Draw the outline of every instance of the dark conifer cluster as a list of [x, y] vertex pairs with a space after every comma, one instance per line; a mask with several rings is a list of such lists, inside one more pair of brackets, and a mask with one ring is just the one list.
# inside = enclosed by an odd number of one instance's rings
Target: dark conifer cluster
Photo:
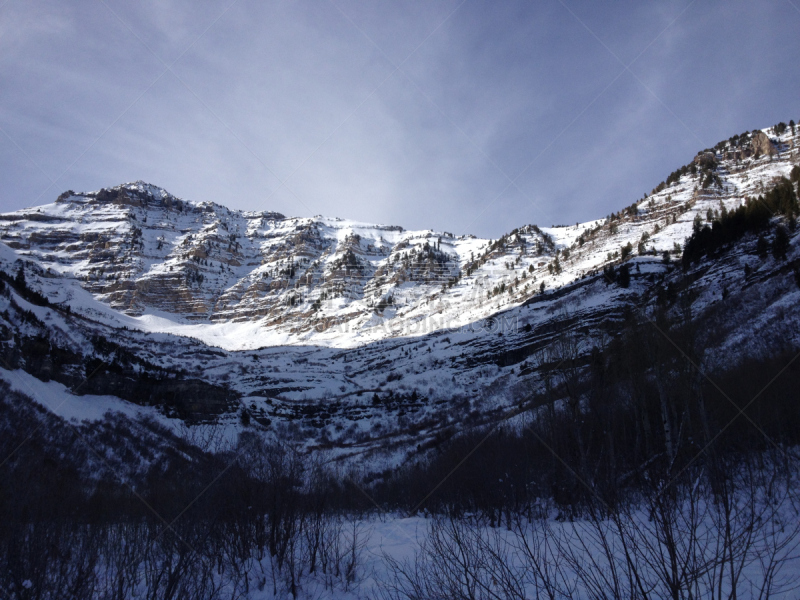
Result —
[[[784, 178], [765, 194], [756, 198], [748, 198], [743, 206], [731, 211], [722, 211], [718, 219], [714, 220], [711, 226], [707, 225], [697, 229], [686, 242], [683, 254], [683, 263], [685, 267], [707, 255], [711, 255], [747, 234], [764, 232], [771, 227], [773, 217], [781, 216], [787, 219], [790, 227], [794, 227], [796, 217], [800, 211], [794, 182]], [[785, 236], [785, 232], [777, 235], [779, 247], [784, 249], [780, 254], [785, 255], [785, 248], [788, 240], [781, 241]], [[792, 177], [797, 177], [797, 171], [792, 171]], [[781, 227], [774, 223], [775, 227], [780, 231]]]

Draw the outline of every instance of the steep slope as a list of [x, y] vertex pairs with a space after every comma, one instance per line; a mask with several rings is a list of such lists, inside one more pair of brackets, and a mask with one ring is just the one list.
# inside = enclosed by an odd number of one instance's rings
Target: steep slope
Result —
[[[252, 213], [230, 210], [215, 203], [182, 201], [162, 189], [140, 182], [84, 194], [66, 192], [53, 204], [0, 215], [0, 239], [20, 256], [37, 261], [47, 276], [76, 281], [102, 303], [129, 316], [141, 317], [128, 325], [151, 331], [167, 331], [192, 335], [231, 350], [279, 344], [310, 343], [344, 347], [391, 337], [414, 335], [465, 325], [526, 301], [543, 290], [558, 289], [630, 254], [676, 253], [696, 222], [712, 220], [714, 213], [735, 208], [790, 171], [798, 139], [789, 129], [770, 139], [764, 131], [734, 137], [675, 172], [648, 197], [603, 220], [555, 228], [521, 227], [494, 241], [430, 231], [409, 232], [399, 227], [371, 225], [328, 218], [288, 218], [273, 212]], [[64, 279], [52, 281], [64, 287]]]
[[155, 405], [164, 417], [224, 425], [230, 429], [256, 427], [310, 447], [334, 449], [337, 457], [383, 453], [390, 464], [460, 429], [502, 419], [550, 385], [553, 371], [585, 368], [594, 349], [603, 348], [634, 318], [646, 318], [655, 310], [704, 325], [702, 366], [725, 364], [727, 354], [768, 354], [778, 336], [786, 347], [800, 347], [798, 291], [793, 267], [798, 259], [798, 234], [791, 232], [786, 260], [763, 255], [755, 236], [746, 236], [721, 255], [680, 269], [675, 262], [692, 231], [768, 189], [798, 163], [798, 137], [788, 129], [734, 136], [675, 172], [650, 195], [603, 220], [555, 228], [522, 227], [496, 240], [370, 225], [325, 218], [292, 219], [273, 213], [241, 213], [215, 204], [187, 202], [141, 182], [85, 194], [65, 193], [51, 205], [0, 215], [0, 268], [7, 278], [0, 304], [1, 352], [5, 370], [22, 369], [42, 380], [55, 380], [81, 394], [112, 395], [140, 405]]

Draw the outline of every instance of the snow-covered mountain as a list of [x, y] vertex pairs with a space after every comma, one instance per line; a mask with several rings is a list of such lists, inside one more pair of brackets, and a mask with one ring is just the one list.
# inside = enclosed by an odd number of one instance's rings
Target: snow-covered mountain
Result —
[[[692, 164], [673, 174], [668, 185], [607, 219], [554, 228], [524, 225], [495, 241], [436, 231], [405, 231], [400, 227], [367, 224], [333, 218], [292, 218], [270, 212], [241, 212], [214, 203], [185, 201], [156, 186], [138, 182], [87, 193], [65, 192], [52, 204], [0, 215], [0, 239], [22, 259], [35, 261], [57, 287], [70, 288], [75, 283], [110, 308], [137, 319], [129, 323], [144, 330], [188, 334], [230, 350], [285, 344], [320, 344], [347, 348], [371, 341], [467, 325], [505, 309], [523, 304], [544, 290], [551, 293], [616, 261], [630, 242], [633, 254], [675, 252], [690, 234], [696, 215], [706, 222], [710, 211], [729, 210], [762, 191], [775, 177], [788, 176], [797, 139], [788, 128], [781, 136], [767, 129], [750, 140], [746, 133], [711, 152], [700, 153]], [[81, 308], [66, 292], [57, 298], [80, 312]]]
[[276, 213], [251, 213], [231, 210], [216, 204], [186, 202], [150, 184], [138, 182], [86, 194], [63, 193], [54, 204], [2, 215], [0, 239], [21, 256], [31, 257], [50, 274], [76, 281], [99, 301], [130, 316], [159, 315], [161, 319], [140, 318], [142, 328], [181, 332], [186, 324], [247, 323], [246, 327], [193, 327], [189, 330], [204, 338], [203, 331], [213, 331], [216, 342], [232, 350], [284, 343], [322, 343], [348, 346], [357, 341], [352, 338], [379, 339], [409, 329], [422, 317], [442, 313], [442, 321], [475, 306], [473, 317], [492, 313], [485, 292], [503, 281], [509, 286], [515, 277], [541, 271], [557, 249], [552, 237], [534, 226], [521, 227], [500, 243], [432, 231], [409, 232], [395, 226], [379, 226], [327, 218], [288, 218]]
[[[693, 230], [765, 192], [800, 161], [800, 133], [787, 127], [740, 134], [698, 154], [646, 196], [607, 218], [564, 227], [521, 226], [497, 240], [324, 218], [290, 218], [276, 213], [235, 211], [215, 203], [183, 200], [154, 185], [138, 182], [87, 193], [64, 192], [53, 204], [0, 214], [0, 267], [10, 281], [22, 270], [24, 286], [10, 287], [0, 302], [4, 379], [13, 380], [16, 368], [43, 380], [53, 379], [76, 393], [112, 396], [140, 405], [155, 405], [163, 416], [241, 427], [240, 412], [253, 416], [250, 425], [350, 456], [381, 450], [394, 459], [457, 426], [475, 425], [503, 415], [544, 384], [541, 365], [563, 362], [566, 345], [576, 359], [607, 343], [632, 312], [655, 306], [661, 294], [688, 289], [693, 319], [716, 319], [712, 350], [702, 359], [710, 365], [723, 363], [727, 353], [768, 347], [770, 336], [781, 335], [786, 343], [800, 345], [797, 326], [786, 340], [786, 321], [797, 318], [799, 293], [790, 265], [798, 253], [796, 234], [791, 235], [788, 262], [757, 257], [754, 239], [746, 239], [729, 253], [684, 271], [674, 265]], [[616, 285], [603, 269], [624, 264], [631, 282]], [[736, 308], [736, 319], [720, 319], [720, 302]]]

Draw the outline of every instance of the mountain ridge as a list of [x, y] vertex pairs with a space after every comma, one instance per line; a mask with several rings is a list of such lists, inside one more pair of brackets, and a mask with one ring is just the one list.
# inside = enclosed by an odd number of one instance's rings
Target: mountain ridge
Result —
[[[283, 271], [284, 284], [271, 291], [274, 314], [250, 319], [247, 304], [239, 319], [192, 318], [150, 306], [143, 314], [114, 308], [117, 279], [84, 276], [103, 267], [114, 275], [141, 268], [150, 251], [158, 252], [158, 235], [129, 234], [147, 218], [149, 225], [171, 232], [185, 211], [173, 205], [166, 217], [161, 206], [121, 219], [113, 198], [65, 197], [54, 205], [3, 215], [0, 221], [0, 269], [7, 284], [0, 300], [0, 357], [10, 379], [18, 368], [44, 381], [56, 380], [72, 393], [118, 397], [194, 427], [222, 427], [228, 437], [252, 427], [281, 440], [332, 452], [336, 460], [376, 460], [369, 468], [380, 470], [452, 437], [457, 430], [508, 419], [552, 387], [552, 372], [587, 369], [595, 355], [625, 332], [634, 316], [698, 323], [704, 351], [697, 359], [706, 369], [729, 368], [730, 356], [769, 356], [777, 335], [790, 347], [800, 346], [800, 328], [785, 327], [800, 320], [792, 265], [798, 264], [798, 233], [791, 231], [785, 260], [763, 257], [762, 242], [752, 235], [735, 242], [730, 249], [679, 269], [677, 248], [695, 231], [790, 175], [797, 163], [797, 137], [786, 132], [775, 140], [776, 154], [744, 157], [744, 151], [719, 149], [712, 160], [704, 152], [641, 200], [606, 219], [562, 228], [523, 227], [497, 240], [416, 237], [417, 232], [379, 231], [386, 244], [378, 245], [343, 220], [323, 225], [327, 235], [309, 236], [295, 230], [299, 220], [289, 218], [263, 233], [219, 239], [237, 226], [231, 218], [223, 228], [218, 217], [230, 214], [221, 205], [189, 215], [200, 220], [193, 228], [176, 226], [171, 247], [151, 263], [159, 276], [167, 308], [204, 299], [209, 283], [187, 282], [187, 274], [213, 271], [219, 258], [242, 257], [239, 266], [225, 263], [228, 301], [251, 273]], [[354, 297], [332, 295], [319, 308], [330, 321], [317, 328], [322, 317], [309, 316], [310, 305], [357, 265], [368, 274], [356, 282]], [[478, 245], [467, 264], [459, 263], [461, 277], [442, 286], [435, 260], [453, 252], [456, 242]], [[313, 248], [317, 239], [329, 259], [319, 281], [303, 286], [299, 248]], [[427, 258], [420, 266], [402, 256], [415, 248]], [[266, 247], [267, 263], [243, 250]], [[397, 300], [379, 307], [380, 294], [389, 289]], [[379, 272], [408, 279], [373, 283]], [[294, 306], [285, 301], [300, 289], [306, 297]], [[211, 226], [201, 237], [203, 215]], [[121, 287], [140, 285], [133, 277]]]
[[[71, 279], [111, 308], [140, 319], [143, 330], [199, 331], [186, 323], [213, 325], [230, 349], [290, 343], [316, 343], [351, 346], [371, 340], [461, 326], [487, 317], [501, 309], [520, 305], [544, 290], [551, 291], [634, 254], [680, 254], [680, 245], [692, 232], [696, 216], [707, 222], [709, 211], [731, 210], [761, 190], [750, 179], [762, 181], [788, 175], [798, 138], [786, 128], [777, 135], [774, 129], [734, 136], [721, 147], [700, 151], [692, 163], [674, 172], [649, 195], [608, 218], [562, 227], [522, 226], [494, 241], [427, 230], [408, 231], [398, 226], [369, 224], [328, 217], [297, 218], [267, 211], [255, 212], [233, 210], [212, 202], [191, 202], [174, 196], [162, 188], [139, 181], [87, 193], [64, 192], [55, 203], [0, 215], [0, 240], [21, 255], [32, 258], [47, 271]], [[251, 323], [246, 342], [236, 342], [243, 329], [234, 324]]]

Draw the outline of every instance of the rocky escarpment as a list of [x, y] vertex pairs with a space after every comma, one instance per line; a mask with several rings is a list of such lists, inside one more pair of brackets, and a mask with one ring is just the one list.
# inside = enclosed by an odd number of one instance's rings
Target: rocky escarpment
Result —
[[798, 237], [785, 211], [746, 236], [703, 248], [698, 263], [684, 246], [692, 232], [719, 229], [724, 216], [764, 201], [757, 198], [778, 187], [795, 197], [800, 174], [795, 133], [765, 133], [777, 153], [756, 153], [752, 135], [733, 137], [676, 170], [643, 199], [603, 219], [567, 227], [523, 226], [494, 241], [326, 219], [293, 219], [270, 213], [241, 213], [216, 205], [181, 201], [159, 189], [139, 183], [90, 194], [65, 194], [55, 204], [1, 216], [0, 268], [6, 287], [0, 298], [0, 357], [10, 369], [22, 369], [42, 380], [56, 380], [80, 393], [117, 396], [186, 420], [237, 423], [243, 417], [285, 439], [357, 453], [430, 442], [456, 429], [515, 414], [519, 403], [533, 402], [543, 388], [579, 396], [569, 379], [595, 364], [592, 357], [648, 318], [698, 325], [706, 355], [697, 358], [712, 367], [725, 364], [726, 351], [768, 353], [772, 338], [800, 347], [800, 340], [787, 339], [785, 322], [797, 323]]
[[329, 218], [289, 218], [274, 212], [241, 212], [214, 203], [185, 201], [153, 185], [137, 182], [89, 193], [64, 192], [53, 204], [0, 215], [0, 241], [41, 266], [45, 276], [72, 279], [108, 306], [133, 316], [154, 312], [169, 315], [178, 323], [216, 324], [257, 323], [253, 338], [226, 341], [229, 347], [256, 347], [280, 341], [345, 345], [473, 323], [600, 272], [604, 266], [638, 255], [680, 255], [681, 245], [697, 225], [712, 221], [715, 214], [735, 208], [790, 172], [797, 159], [797, 130], [778, 127], [735, 135], [700, 153], [686, 165], [674, 171], [645, 198], [600, 220], [563, 227], [522, 226], [494, 241], [431, 231], [414, 231]]

